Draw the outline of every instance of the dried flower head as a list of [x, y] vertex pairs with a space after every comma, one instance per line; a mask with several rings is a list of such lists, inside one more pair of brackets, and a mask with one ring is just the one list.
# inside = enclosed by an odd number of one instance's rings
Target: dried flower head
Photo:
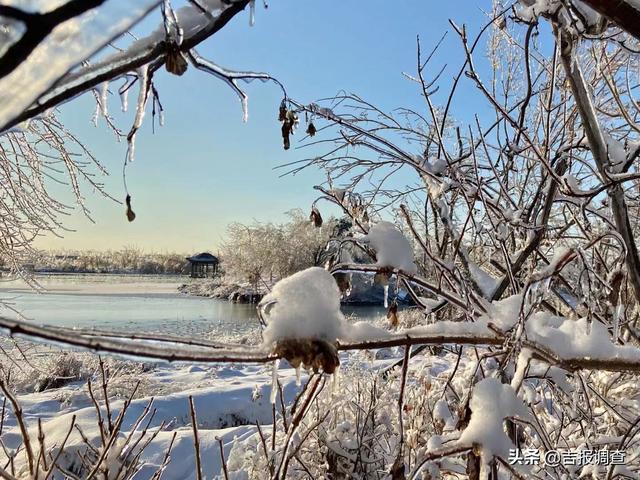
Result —
[[311, 222], [316, 228], [320, 228], [323, 224], [323, 220], [321, 215], [318, 209], [314, 206], [313, 206], [309, 217]]

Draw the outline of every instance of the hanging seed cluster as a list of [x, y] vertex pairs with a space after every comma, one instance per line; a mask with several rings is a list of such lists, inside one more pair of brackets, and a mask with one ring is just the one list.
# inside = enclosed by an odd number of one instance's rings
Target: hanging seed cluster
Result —
[[312, 224], [317, 228], [321, 228], [323, 224], [323, 220], [321, 215], [318, 209], [314, 206], [312, 206], [312, 208], [309, 219]]
[[336, 348], [333, 344], [321, 339], [310, 338], [306, 339], [286, 339], [278, 341], [274, 348], [273, 353], [286, 360], [295, 368], [302, 366], [306, 369], [312, 369], [316, 374], [321, 370], [327, 374], [331, 374], [335, 372], [340, 363], [338, 353]]
[[287, 109], [286, 103], [283, 101], [280, 106], [278, 119], [282, 124], [281, 130], [283, 139], [283, 146], [286, 151], [290, 148], [290, 137], [294, 132], [299, 122], [297, 114], [292, 110]]
[[[299, 117], [295, 111], [287, 108], [287, 104], [286, 99], [280, 103], [278, 118], [282, 125], [281, 130], [283, 141], [283, 146], [285, 150], [289, 149], [291, 145], [290, 136], [294, 134], [299, 122]], [[315, 136], [317, 130], [312, 120], [309, 120], [305, 113], [305, 118], [307, 122], [307, 128], [305, 133], [311, 137]]]
[[350, 212], [353, 217], [360, 220], [365, 223], [369, 223], [369, 218], [365, 202], [362, 196], [355, 194], [351, 194], [348, 198], [348, 208]]

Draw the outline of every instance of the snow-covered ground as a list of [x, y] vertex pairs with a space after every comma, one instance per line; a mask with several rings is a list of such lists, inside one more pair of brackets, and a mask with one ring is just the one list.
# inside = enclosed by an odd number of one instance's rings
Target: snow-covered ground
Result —
[[[149, 440], [140, 457], [141, 468], [134, 478], [141, 480], [150, 479], [162, 466], [169, 447], [173, 440], [169, 462], [164, 466], [162, 478], [172, 480], [195, 478], [195, 450], [188, 398], [192, 396], [196, 412], [203, 473], [206, 479], [223, 478], [219, 440], [222, 444], [225, 460], [229, 459], [231, 448], [257, 433], [259, 423], [264, 434], [268, 436], [273, 422], [271, 396], [273, 381], [273, 367], [269, 364], [192, 365], [161, 363], [146, 363], [108, 358], [105, 362], [110, 373], [109, 390], [111, 417], [117, 419], [127, 397], [139, 381], [137, 393], [127, 409], [122, 422], [119, 437], [123, 443], [131, 435], [130, 447], [138, 437], [144, 438], [140, 445]], [[75, 425], [66, 443], [61, 465], [78, 470], [76, 452], [86, 447], [82, 436], [99, 449], [100, 437], [96, 409], [91, 397], [87, 380], [92, 379], [94, 393], [101, 408], [101, 415], [106, 419], [106, 409], [101, 391], [101, 379], [96, 356], [88, 353], [65, 354], [40, 348], [38, 352], [25, 350], [36, 368], [42, 368], [40, 375], [52, 374], [43, 371], [54, 365], [79, 362], [81, 379], [56, 388], [35, 392], [41, 385], [38, 372], [17, 372], [14, 387], [33, 441], [37, 443], [38, 425], [41, 421], [47, 447], [55, 448], [63, 443], [71, 425]], [[20, 429], [8, 404], [1, 433], [6, 451], [0, 453], [0, 464], [6, 464], [6, 453], [13, 452], [22, 443]], [[297, 384], [295, 369], [289, 368], [286, 363], [277, 370], [284, 404], [291, 405], [309, 376], [303, 372], [301, 385]], [[393, 362], [399, 352], [385, 350], [381, 360], [376, 360], [364, 353], [341, 355], [344, 366], [364, 361], [370, 366], [383, 367]], [[16, 473], [26, 467], [26, 457], [21, 449], [13, 460]], [[153, 414], [138, 420], [149, 405]], [[280, 396], [276, 403], [278, 419], [280, 415]]]
[[[140, 377], [145, 395], [133, 400], [126, 413], [121, 430], [123, 438], [133, 430], [139, 435], [146, 427], [152, 432], [162, 427], [160, 432], [144, 451], [142, 458], [145, 466], [136, 478], [150, 478], [162, 462], [173, 434], [177, 435], [172, 450], [171, 460], [162, 478], [179, 479], [193, 478], [195, 465], [193, 439], [188, 398], [192, 395], [196, 409], [204, 473], [208, 479], [220, 474], [220, 457], [217, 437], [222, 438], [227, 456], [235, 437], [255, 432], [256, 421], [262, 425], [271, 424], [272, 409], [270, 401], [271, 367], [248, 365], [243, 366], [179, 365], [157, 364]], [[90, 397], [86, 380], [81, 380], [59, 388], [37, 393], [26, 393], [18, 396], [28, 425], [35, 429], [39, 419], [42, 423], [45, 437], [50, 445], [60, 444], [69, 429], [73, 417], [84, 434], [97, 445], [99, 435], [95, 408]], [[2, 438], [7, 448], [15, 448], [22, 442], [14, 415], [7, 414]], [[295, 372], [291, 369], [282, 369], [279, 374], [287, 403], [292, 400], [298, 388], [295, 384]], [[150, 423], [144, 422], [136, 427], [135, 422], [152, 398], [155, 415]], [[76, 430], [66, 444], [68, 448], [82, 445], [82, 438]], [[116, 417], [123, 404], [123, 399], [115, 400], [111, 398], [112, 417]], [[21, 465], [23, 460], [19, 454], [15, 465]], [[114, 386], [120, 381], [115, 377]]]
[[[115, 419], [137, 384], [137, 389], [123, 419], [119, 436], [121, 442], [144, 437], [140, 444], [150, 440], [140, 457], [142, 467], [135, 479], [151, 479], [160, 467], [164, 472], [162, 478], [171, 480], [194, 478], [195, 453], [188, 397], [193, 397], [197, 418], [204, 479], [218, 478], [221, 473], [220, 438], [226, 459], [233, 445], [255, 434], [259, 423], [267, 435], [273, 423], [271, 396], [273, 377], [271, 364], [208, 364], [192, 365], [149, 362], [103, 356], [109, 373], [108, 392], [111, 416]], [[255, 306], [234, 304], [219, 300], [180, 295], [175, 290], [183, 278], [100, 275], [52, 275], [37, 278], [43, 289], [41, 293], [34, 292], [22, 281], [0, 283], [0, 297], [11, 300], [27, 318], [36, 322], [69, 327], [90, 327], [124, 329], [134, 332], [144, 330], [186, 335], [202, 335], [222, 341], [251, 344], [259, 342]], [[64, 352], [57, 347], [44, 344], [4, 339], [0, 343], [2, 369], [11, 370], [10, 387], [14, 390], [35, 445], [38, 437], [38, 422], [41, 422], [47, 448], [55, 449], [64, 442], [66, 459], [59, 462], [77, 472], [77, 451], [87, 447], [83, 436], [98, 449], [101, 444], [96, 407], [90, 395], [88, 380], [93, 381], [93, 391], [101, 408], [101, 416], [106, 416], [98, 355], [84, 352]], [[6, 464], [6, 457], [22, 444], [20, 429], [11, 408], [6, 404], [0, 435], [7, 451], [0, 450], [0, 466]], [[290, 405], [302, 387], [297, 384], [297, 372], [284, 361], [278, 372], [284, 403]], [[13, 466], [15, 472], [27, 467], [23, 448], [17, 452]], [[136, 421], [152, 399], [153, 419], [148, 416], [141, 422]], [[370, 318], [381, 317], [379, 309], [367, 308]], [[172, 442], [170, 462], [162, 467], [169, 446]], [[342, 353], [342, 362], [349, 364], [349, 356]], [[65, 443], [72, 421], [75, 426]], [[9, 309], [2, 314], [15, 315]], [[238, 324], [251, 327], [239, 328]]]

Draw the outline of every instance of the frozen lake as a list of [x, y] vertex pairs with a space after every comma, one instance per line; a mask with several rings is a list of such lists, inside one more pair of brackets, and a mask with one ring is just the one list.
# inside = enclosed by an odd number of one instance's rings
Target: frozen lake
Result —
[[[22, 281], [0, 282], [0, 300], [9, 303], [32, 323], [70, 327], [171, 333], [183, 335], [193, 335], [212, 332], [229, 333], [242, 333], [259, 327], [254, 305], [236, 304], [222, 300], [182, 295], [177, 292], [178, 286], [190, 280], [183, 276], [76, 274], [53, 274], [49, 275], [38, 275], [36, 279], [43, 289], [41, 293], [35, 292]], [[345, 314], [355, 314], [361, 320], [384, 314], [383, 307], [344, 307]], [[9, 309], [0, 307], [1, 315], [17, 319], [17, 314]]]

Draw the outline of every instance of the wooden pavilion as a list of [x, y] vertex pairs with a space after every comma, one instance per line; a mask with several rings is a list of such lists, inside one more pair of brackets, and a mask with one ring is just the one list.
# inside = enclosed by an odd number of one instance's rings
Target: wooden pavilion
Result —
[[212, 277], [217, 273], [219, 261], [217, 257], [207, 252], [205, 252], [186, 258], [186, 260], [190, 262], [191, 272], [190, 276], [194, 278], [201, 278]]

